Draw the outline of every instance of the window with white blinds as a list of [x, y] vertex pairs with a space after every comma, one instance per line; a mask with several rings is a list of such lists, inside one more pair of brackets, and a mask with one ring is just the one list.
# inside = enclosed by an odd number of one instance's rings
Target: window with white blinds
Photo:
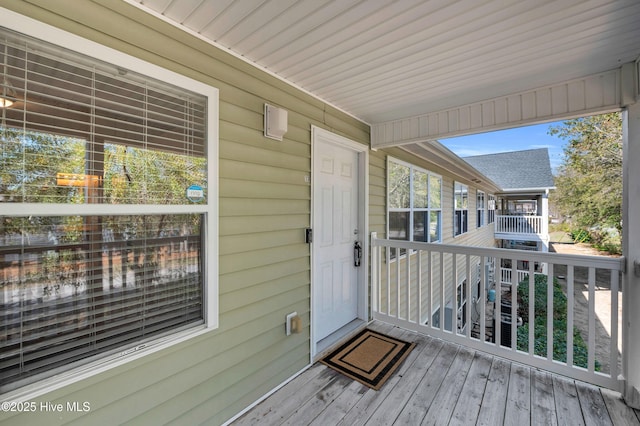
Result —
[[216, 229], [212, 220], [215, 213], [210, 209], [208, 185], [212, 176], [207, 97], [149, 76], [4, 29], [0, 27], [1, 96], [10, 102], [0, 102], [0, 155], [0, 392], [7, 391], [116, 352], [124, 353], [168, 334], [206, 324], [210, 291], [206, 284], [208, 251], [206, 235]]

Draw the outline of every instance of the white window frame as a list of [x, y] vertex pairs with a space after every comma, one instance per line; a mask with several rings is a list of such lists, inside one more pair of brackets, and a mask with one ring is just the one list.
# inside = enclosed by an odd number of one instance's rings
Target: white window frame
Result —
[[491, 224], [495, 222], [496, 200], [496, 196], [493, 194], [488, 194], [487, 207], [487, 224]]
[[[454, 180], [453, 191], [453, 205], [454, 203], [453, 215], [454, 227], [453, 225], [454, 237], [456, 237], [465, 234], [469, 232], [468, 221], [469, 223], [469, 189], [468, 185], [462, 183]], [[467, 205], [466, 208], [458, 207], [456, 203], [456, 196], [458, 185], [462, 188], [466, 188]], [[459, 232], [456, 232], [456, 214], [459, 210], [461, 213], [462, 222], [460, 223]], [[463, 222], [466, 222], [466, 230], [464, 229]]]
[[[127, 205], [127, 214], [140, 215], [166, 213], [169, 206], [172, 213], [190, 213], [203, 214], [205, 218], [203, 229], [204, 247], [207, 266], [204, 271], [204, 324], [196, 326], [160, 337], [137, 347], [87, 363], [58, 375], [47, 378], [3, 394], [4, 400], [28, 400], [93, 376], [214, 330], [219, 327], [219, 308], [218, 225], [219, 221], [218, 202], [219, 112], [219, 92], [216, 88], [148, 62], [75, 35], [6, 9], [0, 7], [0, 26], [28, 36], [54, 44], [76, 52], [200, 94], [207, 98], [207, 200], [197, 205], [174, 206], [138, 205]], [[52, 216], [69, 215], [69, 204], [2, 203], [3, 216]], [[98, 216], [122, 213], [122, 205], [85, 204], [87, 205], [73, 205], [74, 214]]]
[[[443, 180], [442, 176], [420, 167], [404, 161], [388, 156], [387, 159], [387, 183], [390, 179], [389, 172], [391, 162], [409, 168], [410, 178], [409, 195], [410, 193], [410, 206], [407, 208], [391, 208], [389, 205], [389, 193], [387, 189], [387, 227], [386, 232], [388, 237], [389, 233], [390, 213], [395, 212], [407, 212], [409, 215], [409, 232], [408, 241], [414, 241], [414, 212], [425, 212], [430, 220], [431, 212], [440, 212], [440, 219], [438, 225], [438, 233], [439, 239], [435, 241], [430, 240], [431, 236], [429, 230], [425, 228], [425, 233], [429, 243], [442, 243], [443, 239], [442, 232], [442, 215], [443, 209], [442, 202]], [[414, 189], [413, 185], [414, 179], [414, 171], [427, 174], [427, 185], [428, 191], [427, 208], [421, 208], [414, 207]], [[430, 208], [431, 202], [430, 179], [433, 177], [439, 179], [440, 183], [440, 208]]]
[[486, 225], [486, 194], [484, 191], [477, 189], [476, 192], [476, 223], [478, 229]]

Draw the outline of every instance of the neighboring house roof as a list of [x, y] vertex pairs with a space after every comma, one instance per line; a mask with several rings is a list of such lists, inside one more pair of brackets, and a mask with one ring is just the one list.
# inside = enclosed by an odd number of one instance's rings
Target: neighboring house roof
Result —
[[532, 189], [540, 190], [551, 189], [555, 187], [547, 148], [535, 149], [466, 157], [462, 158], [469, 164], [497, 184], [505, 191]]

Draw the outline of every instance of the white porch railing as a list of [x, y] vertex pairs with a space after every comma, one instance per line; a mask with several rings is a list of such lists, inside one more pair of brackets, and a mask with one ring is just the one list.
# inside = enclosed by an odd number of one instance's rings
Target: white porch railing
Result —
[[[501, 281], [499, 282], [503, 285], [509, 285], [513, 284], [512, 275], [513, 277], [513, 270], [509, 268], [500, 268], [501, 273], [500, 274]], [[529, 272], [521, 270], [517, 270], [517, 277], [516, 284], [528, 278]], [[534, 275], [543, 275], [542, 273], [538, 272], [534, 272]]]
[[495, 223], [495, 233], [520, 234], [540, 234], [544, 233], [542, 216], [524, 216], [502, 215], [497, 215]]
[[[618, 377], [622, 363], [619, 342], [621, 338], [619, 321], [621, 305], [618, 296], [624, 258], [568, 255], [515, 250], [431, 244], [379, 239], [372, 232], [371, 241], [372, 312], [375, 319], [480, 350], [597, 385], [620, 391]], [[517, 261], [528, 261], [529, 271], [517, 287], [519, 291], [511, 291], [514, 286], [503, 286], [495, 281], [494, 265], [500, 265], [507, 259], [512, 262], [511, 276], [518, 276]], [[535, 277], [534, 266], [546, 264], [548, 274]]]

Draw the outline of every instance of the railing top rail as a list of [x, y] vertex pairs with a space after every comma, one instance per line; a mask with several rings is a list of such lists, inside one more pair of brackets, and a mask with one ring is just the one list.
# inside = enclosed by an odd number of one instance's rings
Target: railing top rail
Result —
[[520, 214], [497, 214], [496, 217], [503, 217], [522, 218], [540, 218], [544, 217], [540, 215], [535, 215], [524, 213]]
[[435, 243], [412, 242], [400, 240], [378, 239], [376, 233], [372, 233], [371, 243], [372, 247], [379, 247], [400, 248], [412, 250], [430, 251], [440, 253], [451, 253], [463, 255], [483, 256], [507, 259], [515, 259], [556, 264], [564, 264], [583, 267], [592, 267], [620, 271], [624, 271], [625, 260], [624, 256], [616, 257], [592, 256], [568, 254], [537, 252], [508, 249], [454, 245]]

